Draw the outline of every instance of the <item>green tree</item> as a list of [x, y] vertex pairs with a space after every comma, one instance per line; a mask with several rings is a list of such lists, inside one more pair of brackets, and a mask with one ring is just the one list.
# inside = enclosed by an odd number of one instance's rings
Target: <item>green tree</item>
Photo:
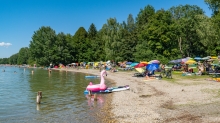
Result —
[[173, 22], [171, 18], [171, 13], [162, 9], [157, 11], [148, 22], [148, 24], [145, 24], [144, 29], [141, 33], [141, 38], [142, 42], [138, 42], [140, 43], [136, 46], [136, 51], [135, 55], [136, 59], [140, 60], [141, 56], [143, 56], [142, 60], [146, 60], [148, 61], [154, 59], [162, 59], [159, 57], [163, 56], [168, 59], [169, 58], [178, 53], [177, 49], [176, 48], [176, 44], [172, 41], [174, 40], [173, 35], [173, 29], [171, 25], [173, 24]]
[[96, 28], [94, 24], [92, 23], [89, 28], [88, 33], [87, 41], [88, 43], [87, 51], [86, 51], [87, 53], [87, 57], [88, 55], [87, 60], [89, 61], [93, 61], [98, 59], [98, 54], [95, 53], [99, 50], [99, 45], [97, 39], [97, 33], [98, 33]]
[[121, 61], [125, 60], [130, 61], [135, 61], [134, 56], [133, 56], [135, 51], [135, 47], [137, 44], [136, 28], [133, 16], [130, 13], [127, 19], [127, 23], [123, 22], [119, 27], [120, 27], [119, 30], [119, 34], [118, 34], [120, 39], [121, 39], [120, 41], [122, 45], [120, 46], [120, 50], [118, 51], [121, 58]]
[[34, 33], [32, 37], [32, 41], [30, 41], [30, 46], [29, 44], [31, 55], [36, 61], [39, 65], [47, 65], [47, 66], [51, 63], [57, 62], [56, 61], [56, 59], [54, 59], [53, 54], [54, 54], [58, 51], [54, 50], [56, 39], [56, 35], [55, 31], [52, 28], [48, 27], [44, 27], [44, 26], [35, 32]]
[[91, 39], [95, 39], [97, 34], [97, 30], [94, 24], [92, 23], [89, 28], [88, 33], [88, 38]]
[[104, 25], [102, 29], [104, 33], [103, 32], [104, 37], [103, 35], [103, 39], [105, 42], [105, 46], [106, 60], [108, 60], [121, 61], [122, 59], [123, 58], [119, 55], [121, 46], [124, 45], [121, 42], [121, 40], [119, 34], [119, 30], [120, 26], [116, 19], [115, 18], [111, 18], [107, 20], [107, 24], [104, 24]]
[[153, 6], [149, 5], [146, 5], [144, 9], [140, 9], [140, 10], [136, 18], [136, 24], [139, 31], [139, 32], [142, 31], [146, 23], [147, 25], [148, 22], [155, 13], [155, 10]]
[[54, 45], [53, 50], [56, 51], [52, 56], [53, 60], [54, 58], [54, 63], [57, 64], [61, 63], [65, 65], [70, 63], [71, 61], [71, 53], [70, 55], [68, 44], [70, 43], [68, 43], [66, 35], [62, 32], [60, 34], [59, 32], [56, 38], [56, 42], [54, 42]]
[[99, 30], [96, 36], [96, 39], [94, 40], [96, 40], [93, 44], [92, 42], [92, 47], [96, 49], [94, 49], [95, 53], [93, 55], [94, 61], [101, 61], [106, 60], [105, 46], [105, 42], [103, 38], [104, 34], [105, 34], [105, 30], [101, 29], [100, 32]]
[[18, 59], [18, 53], [14, 54], [13, 55], [9, 57], [9, 64], [14, 64], [15, 66], [18, 62], [17, 63]]
[[29, 53], [29, 48], [27, 47], [23, 47], [25, 48], [21, 48], [19, 51], [18, 55], [17, 64], [27, 64], [28, 63]]
[[182, 56], [194, 56], [202, 53], [203, 54], [205, 53], [200, 52], [200, 47], [203, 47], [202, 43], [201, 43], [198, 35], [196, 30], [199, 28], [197, 28], [199, 24], [196, 18], [199, 15], [204, 15], [204, 11], [199, 7], [195, 5], [180, 5], [176, 7], [171, 7], [169, 11], [172, 13], [172, 17], [174, 21], [174, 25], [173, 26], [175, 30], [174, 32], [176, 36], [175, 35], [176, 39], [175, 41], [178, 42], [179, 50], [181, 52]]
[[0, 64], [9, 64], [10, 62], [9, 63], [9, 58], [0, 58]]
[[86, 61], [88, 60], [88, 56], [87, 51], [89, 41], [88, 43], [87, 38], [87, 36], [88, 34], [86, 30], [84, 29], [86, 28], [80, 27], [76, 32], [74, 36], [73, 35], [73, 40], [72, 44], [73, 48], [75, 51], [74, 53], [76, 53], [75, 58], [76, 62], [81, 62]]
[[220, 1], [218, 0], [204, 0], [205, 2], [209, 7], [212, 11], [213, 13], [213, 15], [217, 15], [219, 13], [220, 9]]

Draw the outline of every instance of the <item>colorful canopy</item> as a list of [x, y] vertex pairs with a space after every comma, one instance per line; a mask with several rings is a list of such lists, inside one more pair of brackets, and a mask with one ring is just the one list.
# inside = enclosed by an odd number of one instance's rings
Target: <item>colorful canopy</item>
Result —
[[189, 57], [185, 58], [183, 58], [182, 61], [184, 63], [189, 60]]
[[147, 63], [151, 64], [154, 63], [159, 64], [161, 62], [158, 60], [152, 60]]
[[139, 64], [140, 63], [134, 63], [130, 64], [130, 67], [133, 67]]
[[148, 62], [146, 61], [141, 61], [140, 63], [148, 64]]
[[197, 63], [197, 62], [193, 60], [189, 60], [184, 63], [189, 64], [193, 64]]
[[177, 64], [182, 62], [182, 59], [179, 59], [175, 60], [171, 60], [169, 63]]
[[132, 62], [126, 62], [126, 65], [128, 65], [132, 64]]
[[147, 66], [148, 65], [144, 63], [140, 63], [135, 66], [134, 67], [134, 68], [138, 68]]
[[202, 58], [200, 57], [196, 57], [193, 59], [198, 60], [202, 60]]

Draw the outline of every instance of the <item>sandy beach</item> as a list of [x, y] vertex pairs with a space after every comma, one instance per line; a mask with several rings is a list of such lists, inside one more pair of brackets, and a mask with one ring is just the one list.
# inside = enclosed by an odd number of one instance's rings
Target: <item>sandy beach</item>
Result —
[[[108, 71], [108, 76], [104, 79], [108, 79], [112, 82], [114, 82], [116, 86], [128, 85], [130, 86], [130, 90], [123, 91], [111, 93], [109, 99], [111, 100], [102, 110], [109, 114], [109, 115], [101, 121], [106, 122], [131, 123], [184, 123], [188, 122], [193, 123], [220, 123], [220, 82], [215, 82], [206, 80], [203, 78], [189, 79], [177, 78], [177, 77], [171, 80], [167, 80], [163, 79], [159, 80], [156, 79], [144, 81], [145, 77], [132, 77], [135, 71], [120, 71], [113, 73]], [[100, 71], [96, 69], [59, 69], [62, 70], [77, 72], [87, 73], [95, 75], [100, 75]]]

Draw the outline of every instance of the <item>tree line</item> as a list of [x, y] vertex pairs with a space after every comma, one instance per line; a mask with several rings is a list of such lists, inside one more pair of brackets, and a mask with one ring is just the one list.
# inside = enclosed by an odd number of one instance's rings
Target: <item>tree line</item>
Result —
[[116, 62], [121, 61], [147, 61], [157, 59], [164, 63], [166, 63], [171, 60], [186, 57], [192, 57], [199, 56], [203, 57], [208, 56], [216, 56], [220, 50], [220, 40], [219, 42], [220, 34], [220, 15], [219, 10], [220, 6], [218, 0], [205, 0], [205, 2], [213, 12], [211, 17], [206, 16], [202, 8], [196, 5], [184, 5], [174, 6], [167, 10], [162, 9], [157, 10], [149, 4], [139, 11], [135, 19], [132, 14], [129, 14], [127, 20], [119, 23], [116, 18], [109, 18], [99, 31], [96, 29], [95, 24], [92, 23], [87, 31], [84, 27], [80, 27], [75, 33], [74, 35], [61, 33], [57, 33], [50, 27], [41, 26], [37, 31], [35, 31], [30, 42], [29, 47], [24, 47], [19, 50], [19, 52], [7, 58], [0, 59], [0, 64], [36, 64], [42, 66], [48, 66], [50, 63], [55, 64], [63, 63], [64, 65], [75, 62], [83, 62], [104, 61], [111, 60]]

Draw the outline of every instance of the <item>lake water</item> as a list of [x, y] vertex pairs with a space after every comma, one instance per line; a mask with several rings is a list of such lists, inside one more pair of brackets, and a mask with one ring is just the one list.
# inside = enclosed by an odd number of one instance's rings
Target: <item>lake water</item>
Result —
[[[84, 79], [87, 74], [71, 72], [61, 71], [53, 71], [50, 75], [46, 69], [32, 68], [21, 68], [12, 66], [0, 66], [0, 121], [1, 123], [10, 122], [8, 123], [17, 122], [27, 123], [34, 122], [40, 123], [45, 122], [73, 122], [77, 123], [78, 122], [82, 123], [97, 122], [99, 121], [95, 115], [92, 115], [104, 105], [105, 101], [109, 94], [99, 94], [98, 97], [99, 99], [95, 106], [93, 101], [88, 99], [86, 95], [83, 93], [86, 87], [90, 81], [95, 83], [99, 83], [101, 79]], [[42, 91], [43, 97], [40, 104], [36, 104], [36, 97], [38, 91]], [[106, 83], [111, 83], [106, 80]], [[32, 70], [35, 72], [32, 74]], [[2, 71], [5, 70], [5, 72]]]

